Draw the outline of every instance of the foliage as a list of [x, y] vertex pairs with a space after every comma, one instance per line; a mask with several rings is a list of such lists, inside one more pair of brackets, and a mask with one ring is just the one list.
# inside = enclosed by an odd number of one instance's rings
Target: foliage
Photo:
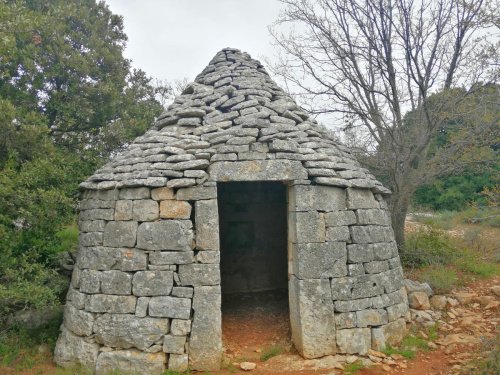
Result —
[[500, 373], [500, 334], [497, 334], [496, 336], [490, 339], [483, 339], [482, 352], [485, 352], [485, 357], [476, 359], [472, 361], [473, 369], [469, 372], [473, 375], [483, 375], [496, 374]]
[[284, 348], [281, 346], [272, 346], [270, 347], [265, 349], [262, 353], [260, 357], [260, 360], [264, 362], [265, 361], [269, 360], [271, 358], [279, 355], [284, 352]]
[[364, 364], [359, 360], [355, 362], [350, 364], [346, 364], [344, 367], [344, 374], [354, 374], [358, 371], [363, 370], [361, 369], [365, 368]]
[[434, 266], [424, 269], [420, 275], [420, 281], [428, 283], [436, 294], [444, 294], [448, 293], [455, 287], [458, 280], [458, 276], [454, 269], [450, 267], [440, 266]]
[[438, 264], [443, 265], [451, 263], [458, 255], [457, 250], [449, 236], [442, 231], [424, 228], [413, 232], [408, 233], [404, 248], [399, 252], [403, 266], [412, 268]]

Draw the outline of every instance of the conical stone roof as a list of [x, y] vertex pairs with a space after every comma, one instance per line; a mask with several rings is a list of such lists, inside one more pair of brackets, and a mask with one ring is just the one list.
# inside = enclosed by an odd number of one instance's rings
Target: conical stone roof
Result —
[[230, 164], [235, 161], [273, 160], [274, 166], [279, 159], [286, 163], [302, 164], [305, 170], [302, 177], [318, 184], [343, 187], [369, 188], [375, 193], [390, 193], [370, 172], [359, 164], [348, 149], [337, 141], [326, 128], [322, 127], [303, 110], [273, 81], [260, 62], [237, 49], [227, 48], [217, 53], [209, 64], [156, 121], [150, 130], [133, 142], [80, 186], [84, 189], [103, 190], [116, 188], [146, 186], [151, 187], [186, 187], [202, 184], [211, 177], [210, 165], [218, 164], [214, 174], [231, 173]]

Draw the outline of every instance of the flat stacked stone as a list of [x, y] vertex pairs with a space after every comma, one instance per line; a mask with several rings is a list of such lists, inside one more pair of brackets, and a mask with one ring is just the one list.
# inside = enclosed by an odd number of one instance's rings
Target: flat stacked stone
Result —
[[205, 371], [219, 369], [222, 350], [219, 224], [217, 197], [217, 181], [281, 181], [288, 184], [288, 215], [290, 317], [294, 344], [304, 357], [314, 358], [339, 352], [364, 354], [371, 348], [378, 350], [401, 339], [408, 310], [401, 266], [384, 197], [389, 191], [355, 160], [351, 153], [296, 105], [271, 79], [261, 64], [236, 49], [223, 49], [157, 120], [151, 129], [132, 143], [81, 185], [83, 191], [79, 209], [80, 247], [68, 295], [61, 335], [56, 346], [55, 361], [64, 366], [80, 363], [102, 375], [116, 369], [144, 374], [160, 374], [167, 369], [182, 372], [188, 368]]

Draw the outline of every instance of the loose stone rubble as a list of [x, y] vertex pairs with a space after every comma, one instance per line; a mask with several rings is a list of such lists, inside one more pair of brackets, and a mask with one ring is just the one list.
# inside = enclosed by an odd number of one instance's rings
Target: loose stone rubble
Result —
[[293, 342], [301, 355], [309, 359], [337, 353], [364, 354], [400, 340], [405, 332], [405, 320], [409, 319], [408, 301], [401, 266], [384, 196], [390, 192], [356, 161], [347, 148], [337, 142], [326, 129], [320, 126], [272, 81], [261, 64], [245, 53], [230, 48], [220, 51], [203, 71], [156, 121], [153, 127], [82, 184], [79, 221], [80, 247], [68, 295], [61, 335], [56, 346], [55, 361], [62, 366], [79, 363], [103, 374], [114, 368], [144, 374], [160, 374], [167, 368], [174, 371], [219, 369], [222, 350], [217, 183], [229, 181], [280, 181], [288, 185], [289, 272], [290, 314]]

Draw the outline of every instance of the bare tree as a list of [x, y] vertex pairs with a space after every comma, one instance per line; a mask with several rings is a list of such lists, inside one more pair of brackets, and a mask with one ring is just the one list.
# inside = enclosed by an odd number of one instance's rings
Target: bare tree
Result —
[[[391, 198], [392, 220], [399, 246], [404, 242], [404, 222], [412, 195], [419, 186], [440, 171], [440, 165], [434, 160], [434, 169], [430, 172], [428, 155], [432, 139], [446, 120], [445, 110], [454, 108], [477, 86], [477, 82], [488, 82], [498, 77], [498, 49], [492, 47], [493, 36], [489, 34], [495, 19], [486, 10], [495, 8], [485, 0], [281, 0], [285, 7], [279, 19], [270, 29], [278, 47], [278, 62], [272, 69], [313, 113], [334, 113], [342, 115], [349, 129], [360, 128], [369, 137], [376, 157], [369, 159], [373, 167], [384, 176], [393, 192]], [[431, 100], [433, 94], [449, 92], [440, 96], [440, 100]], [[451, 92], [457, 86], [469, 88]], [[412, 113], [410, 126], [407, 113]]]

